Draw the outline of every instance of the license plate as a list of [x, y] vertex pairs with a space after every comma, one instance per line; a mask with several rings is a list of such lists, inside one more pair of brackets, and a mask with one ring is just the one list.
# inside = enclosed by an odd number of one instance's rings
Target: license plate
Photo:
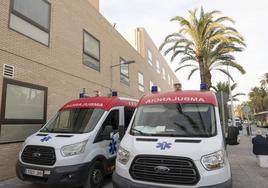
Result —
[[43, 171], [39, 170], [29, 169], [25, 169], [25, 174], [35, 176], [43, 177]]

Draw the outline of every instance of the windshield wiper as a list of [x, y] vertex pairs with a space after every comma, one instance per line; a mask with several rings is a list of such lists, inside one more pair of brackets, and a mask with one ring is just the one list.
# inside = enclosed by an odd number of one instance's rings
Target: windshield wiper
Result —
[[133, 128], [132, 127], [131, 132], [135, 131], [141, 134], [142, 135], [148, 136], [152, 136], [152, 134], [146, 133], [143, 132], [137, 129]]

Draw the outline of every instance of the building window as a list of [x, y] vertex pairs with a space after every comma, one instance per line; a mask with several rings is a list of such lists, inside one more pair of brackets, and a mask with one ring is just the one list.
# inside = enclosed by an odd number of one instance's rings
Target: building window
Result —
[[14, 80], [5, 78], [4, 77], [3, 84], [2, 102], [1, 121], [5, 124], [42, 124], [46, 122], [47, 95], [47, 87], [40, 86]]
[[24, 1], [18, 0], [12, 0], [12, 13], [30, 23], [41, 29], [46, 32], [49, 32], [49, 28], [50, 10], [50, 5], [47, 1], [43, 0], [22, 0]]
[[160, 73], [160, 65], [158, 60], [156, 60], [156, 67], [157, 73], [161, 74]]
[[161, 88], [159, 87], [158, 86], [158, 91], [161, 92]]
[[168, 77], [168, 84], [170, 85], [171, 84], [170, 75], [166, 76]]
[[124, 64], [126, 61], [122, 58], [120, 58], [120, 65], [121, 63], [120, 68], [120, 81], [125, 84], [128, 85], [129, 85], [129, 66], [128, 64]]
[[166, 79], [165, 70], [166, 69], [162, 68], [163, 79], [165, 80]]
[[143, 92], [144, 92], [144, 77], [142, 73], [138, 72], [138, 89]]
[[9, 27], [37, 41], [46, 45], [48, 45], [50, 26], [50, 22], [51, 6], [49, 2], [45, 0], [11, 0], [11, 11]]
[[94, 69], [98, 71], [100, 71], [100, 41], [90, 34], [88, 32], [84, 31], [83, 34], [83, 64], [90, 67], [90, 68]]
[[152, 60], [153, 62], [152, 58], [153, 60], [152, 53], [148, 48], [147, 54], [148, 52], [148, 62], [152, 67]]

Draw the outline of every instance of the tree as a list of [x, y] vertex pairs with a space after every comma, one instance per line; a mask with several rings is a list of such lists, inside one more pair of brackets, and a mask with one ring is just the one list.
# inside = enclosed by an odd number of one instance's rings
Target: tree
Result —
[[252, 88], [249, 94], [249, 103], [251, 107], [254, 111], [256, 113], [268, 110], [268, 94], [267, 89], [266, 89], [262, 87], [256, 87]]
[[163, 55], [172, 54], [171, 59], [172, 62], [179, 54], [183, 56], [179, 63], [179, 66], [176, 71], [186, 67], [193, 67], [188, 77], [189, 80], [195, 71], [200, 70], [200, 75], [201, 83], [206, 83], [211, 87], [211, 71], [216, 70], [220, 71], [232, 78], [230, 74], [225, 70], [220, 67], [228, 65], [237, 69], [244, 75], [245, 71], [242, 66], [237, 63], [234, 57], [231, 53], [236, 52], [240, 52], [243, 50], [242, 46], [246, 46], [243, 38], [236, 29], [224, 25], [224, 22], [234, 22], [231, 18], [223, 16], [215, 18], [215, 15], [221, 13], [218, 11], [204, 12], [203, 8], [201, 8], [199, 17], [196, 16], [197, 12], [197, 8], [193, 11], [189, 11], [190, 15], [190, 19], [188, 20], [180, 16], [177, 16], [171, 19], [171, 21], [178, 21], [181, 27], [180, 31], [168, 35], [160, 46], [160, 50], [163, 50], [168, 45]]
[[262, 87], [264, 87], [268, 86], [268, 73], [265, 73], [263, 76], [261, 81], [260, 82]]
[[[219, 82], [215, 85], [217, 86], [214, 86], [210, 87], [216, 91], [214, 92], [221, 92], [221, 91], [228, 94], [228, 95], [230, 94], [229, 90], [229, 86], [228, 82]], [[247, 95], [244, 93], [237, 93], [232, 95], [234, 101], [239, 101], [236, 97], [244, 95]], [[237, 83], [235, 83], [230, 86], [231, 90], [232, 91], [236, 89], [237, 87]]]
[[[219, 93], [221, 92], [225, 93], [229, 96], [230, 94], [229, 89], [229, 85], [228, 82], [219, 82], [215, 85], [217, 86], [212, 86], [211, 88], [215, 90], [215, 92]], [[225, 118], [225, 122], [228, 122], [228, 116], [229, 116], [227, 104], [228, 101], [224, 101], [226, 102], [223, 104], [225, 115], [224, 113]], [[243, 93], [235, 93], [237, 94], [233, 94], [233, 96], [232, 96], [234, 101], [238, 101], [237, 96], [246, 95]], [[231, 87], [231, 91], [235, 90], [236, 86], [237, 88], [237, 83], [234, 83], [234, 84], [230, 86]], [[222, 109], [223, 110], [220, 106], [220, 113], [222, 113]]]
[[235, 110], [236, 114], [240, 117], [242, 117], [242, 119], [246, 119], [249, 118], [251, 113], [250, 112], [246, 113], [245, 111], [245, 107], [246, 108], [250, 107], [250, 105], [248, 101], [245, 101], [240, 104], [236, 105]]

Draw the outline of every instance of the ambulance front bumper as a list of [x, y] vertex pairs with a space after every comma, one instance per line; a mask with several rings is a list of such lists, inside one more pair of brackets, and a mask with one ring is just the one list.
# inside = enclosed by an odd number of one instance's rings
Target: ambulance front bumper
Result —
[[[74, 165], [66, 166], [51, 168], [39, 167], [30, 165], [26, 165], [18, 161], [16, 166], [16, 170], [17, 176], [20, 179], [24, 181], [29, 181], [37, 183], [55, 185], [63, 185], [78, 186], [82, 185], [85, 181], [87, 179], [90, 166], [91, 163], [87, 163]], [[29, 175], [29, 172], [37, 172], [38, 170], [39, 174], [35, 174]]]
[[[147, 187], [156, 188], [169, 188], [169, 186], [168, 185], [164, 187], [163, 186], [149, 185], [148, 187], [148, 184], [137, 183], [123, 177], [119, 175], [115, 172], [113, 174], [113, 188], [149, 188]], [[198, 188], [232, 188], [232, 180], [231, 177], [228, 181], [218, 184], [206, 186], [202, 186]], [[192, 186], [186, 186], [190, 188]], [[173, 185], [172, 187], [174, 187]]]

